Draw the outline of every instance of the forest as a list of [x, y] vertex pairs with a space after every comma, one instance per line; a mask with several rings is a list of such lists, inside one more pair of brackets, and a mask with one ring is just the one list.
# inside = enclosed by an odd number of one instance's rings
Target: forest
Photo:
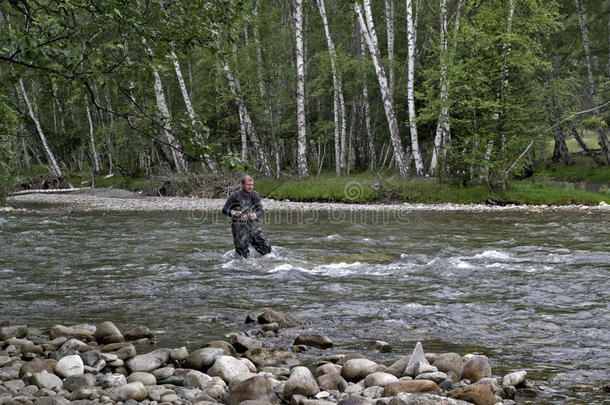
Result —
[[440, 182], [464, 185], [481, 184], [501, 190], [513, 179], [527, 176], [541, 164], [573, 165], [576, 160], [604, 168], [610, 163], [610, 145], [608, 131], [610, 80], [610, 1], [562, 0], [193, 0], [4, 0], [0, 5], [0, 186], [5, 194], [19, 176], [40, 172], [58, 186], [73, 173], [141, 177], [179, 175], [187, 178], [239, 170], [274, 179], [286, 174], [303, 179], [330, 172], [339, 176], [367, 172], [393, 172], [400, 178], [436, 177]]

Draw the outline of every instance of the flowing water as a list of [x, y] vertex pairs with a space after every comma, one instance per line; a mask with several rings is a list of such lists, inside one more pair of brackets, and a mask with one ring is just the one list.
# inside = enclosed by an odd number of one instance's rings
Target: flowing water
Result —
[[[0, 214], [0, 318], [36, 327], [112, 320], [124, 330], [142, 324], [156, 331], [159, 346], [196, 348], [231, 331], [253, 330], [256, 326], [243, 323], [247, 315], [255, 315], [269, 307], [286, 312], [304, 322], [302, 327], [284, 330], [280, 336], [265, 341], [288, 348], [298, 332], [327, 334], [336, 344], [328, 351], [312, 350], [304, 355], [312, 359], [331, 353], [360, 352], [377, 361], [389, 363], [411, 352], [416, 342], [421, 340], [426, 351], [486, 354], [491, 360], [494, 376], [524, 368], [531, 379], [548, 388], [544, 398], [520, 399], [520, 403], [604, 403], [610, 397], [598, 389], [580, 394], [569, 389], [576, 384], [607, 385], [610, 366], [610, 214], [601, 212], [456, 212], [393, 214], [385, 213], [336, 213], [266, 214], [263, 228], [274, 249], [271, 255], [245, 260], [234, 258], [228, 220], [216, 214], [178, 212], [158, 214], [118, 213], [68, 213], [64, 211], [43, 210]], [[395, 352], [382, 354], [370, 348], [374, 339], [389, 341]]]

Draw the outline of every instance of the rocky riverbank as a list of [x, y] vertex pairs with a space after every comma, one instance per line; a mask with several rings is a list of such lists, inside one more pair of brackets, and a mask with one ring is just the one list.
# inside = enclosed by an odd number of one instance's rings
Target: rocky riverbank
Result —
[[[200, 212], [219, 211], [224, 203], [224, 199], [208, 199], [189, 197], [150, 197], [124, 190], [110, 189], [96, 189], [83, 193], [59, 194], [29, 194], [12, 196], [8, 198], [8, 204], [13, 208], [46, 207], [65, 209], [73, 211], [138, 211], [142, 212], [165, 211], [179, 211]], [[532, 212], [553, 211], [595, 211], [610, 212], [610, 205], [603, 202], [595, 206], [573, 205], [558, 206], [546, 205], [507, 205], [503, 206], [475, 204], [413, 204], [409, 203], [393, 204], [351, 204], [339, 203], [295, 202], [284, 200], [262, 199], [266, 211], [285, 212], [413, 212], [453, 211], [470, 212], [509, 211], [528, 211]]]
[[[540, 392], [521, 369], [500, 378], [494, 375], [487, 357], [475, 354], [439, 353], [425, 353], [420, 342], [409, 355], [397, 355], [394, 363], [386, 365], [376, 363], [357, 353], [327, 355], [320, 358], [313, 367], [304, 367], [299, 359], [299, 353], [310, 348], [327, 349], [333, 346], [332, 340], [324, 336], [307, 334], [297, 336], [291, 348], [269, 347], [264, 338], [280, 333], [282, 329], [298, 325], [297, 321], [282, 313], [270, 310], [259, 315], [254, 332], [229, 334], [226, 341], [207, 342], [197, 349], [190, 351], [185, 347], [151, 349], [152, 330], [140, 325], [124, 333], [111, 322], [94, 325], [82, 324], [69, 327], [56, 325], [47, 330], [20, 325], [0, 327], [0, 405], [135, 404], [149, 405], [168, 404], [211, 404], [215, 403], [253, 405], [288, 403], [296, 405], [406, 405], [475, 405], [513, 404], [520, 395], [532, 396]], [[377, 341], [376, 350], [387, 352], [393, 350], [386, 342]]]

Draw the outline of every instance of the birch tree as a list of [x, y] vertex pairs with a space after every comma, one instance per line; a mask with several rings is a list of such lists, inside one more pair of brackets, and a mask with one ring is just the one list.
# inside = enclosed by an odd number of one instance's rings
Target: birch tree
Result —
[[[362, 80], [362, 99], [363, 97], [362, 106], [365, 131], [366, 131], [368, 143], [369, 167], [371, 171], [375, 170], [377, 157], [375, 148], [373, 131], [371, 129], [370, 110], [370, 106], [368, 98], [368, 89], [366, 77], [364, 73]], [[366, 57], [366, 48], [365, 41], [362, 30], [358, 30], [360, 41], [360, 52], [362, 57]]]
[[363, 37], [365, 38], [376, 72], [382, 97], [383, 104], [390, 131], [390, 136], [394, 152], [395, 159], [400, 176], [405, 176], [409, 174], [409, 164], [405, 155], [400, 137], [399, 130], [394, 108], [393, 96], [389, 88], [386, 74], [381, 62], [381, 58], [379, 50], [377, 38], [373, 23], [370, 5], [370, 0], [364, 0], [363, 5], [366, 16], [366, 23], [359, 3], [354, 3], [354, 9], [356, 13]]
[[449, 106], [449, 94], [450, 82], [447, 77], [448, 68], [453, 62], [453, 58], [457, 44], [457, 38], [459, 31], [461, 8], [463, 0], [458, 0], [455, 16], [453, 36], [453, 49], [449, 53], [447, 40], [448, 30], [447, 5], [447, 0], [440, 0], [440, 10], [439, 14], [440, 26], [439, 34], [440, 38], [440, 108], [429, 171], [431, 176], [435, 176], [438, 163], [438, 157], [442, 150], [448, 146], [450, 139]]
[[388, 58], [389, 62], [388, 66], [389, 84], [390, 90], [393, 92], [395, 84], [394, 63], [394, 45], [395, 41], [394, 18], [394, 0], [385, 0], [385, 7], [386, 29], [387, 36]]
[[413, 0], [406, 0], [406, 11], [407, 31], [408, 51], [407, 94], [410, 132], [412, 153], [415, 165], [417, 175], [422, 177], [425, 173], [422, 158], [420, 153], [417, 129], [417, 117], [415, 109], [414, 89], [415, 85], [415, 78], [414, 74], [415, 66], [415, 43], [417, 34], [414, 23], [413, 14]]
[[[154, 84], [155, 96], [158, 108], [164, 120], [163, 123], [163, 129], [170, 147], [174, 163], [177, 171], [189, 173], [191, 171], [190, 167], [183, 154], [181, 145], [178, 139], [173, 135], [170, 119], [170, 113], [166, 99], [160, 75], [157, 69], [152, 65], [152, 69], [154, 77]], [[144, 38], [142, 40], [147, 53], [150, 57], [154, 57], [152, 50], [148, 47]]]
[[345, 172], [346, 164], [346, 118], [345, 105], [342, 86], [342, 78], [337, 68], [336, 53], [335, 47], [331, 37], [326, 13], [324, 0], [318, 0], [318, 6], [322, 20], [330, 56], [331, 68], [333, 79], [333, 95], [335, 132], [335, 152], [336, 174], [340, 175]]
[[63, 179], [63, 174], [59, 166], [51, 149], [38, 119], [34, 112], [32, 105], [29, 99], [22, 79], [20, 77], [19, 82], [18, 93], [20, 93], [25, 103], [30, 117], [34, 123], [40, 138], [43, 145], [44, 150], [50, 165], [51, 165], [51, 171], [57, 179]]
[[[598, 120], [603, 121], [603, 119], [599, 111], [599, 105], [596, 96], [596, 88], [593, 73], [593, 69], [591, 59], [590, 43], [587, 23], [585, 9], [585, 4], [586, 0], [575, 0], [583, 44], [585, 59], [585, 63], [587, 70], [588, 87], [590, 102], [594, 109], [594, 115]], [[609, 165], [610, 163], [610, 142], [608, 139], [608, 133], [607, 128], [604, 124], [603, 126], [598, 126], [597, 130], [599, 139], [599, 143]]]
[[295, 24], [296, 58], [297, 84], [297, 92], [296, 96], [297, 108], [297, 130], [298, 134], [297, 141], [297, 158], [298, 174], [300, 178], [304, 178], [308, 177], [307, 158], [306, 123], [305, 108], [305, 77], [304, 56], [303, 33], [303, 0], [295, 0], [294, 20]]
[[244, 139], [247, 135], [251, 140], [259, 161], [261, 169], [264, 175], [271, 177], [272, 173], [267, 155], [260, 142], [244, 99], [242, 95], [241, 88], [238, 79], [231, 69], [225, 57], [221, 62], [225, 76], [229, 84], [229, 86], [238, 106], [239, 117], [242, 130], [242, 154], [243, 152]]
[[90, 110], [88, 101], [85, 97], [85, 103], [87, 118], [88, 118], [90, 139], [90, 144], [92, 159], [94, 166], [95, 173], [101, 173], [101, 164], [99, 154], [96, 148], [93, 122], [91, 114], [91, 110]]

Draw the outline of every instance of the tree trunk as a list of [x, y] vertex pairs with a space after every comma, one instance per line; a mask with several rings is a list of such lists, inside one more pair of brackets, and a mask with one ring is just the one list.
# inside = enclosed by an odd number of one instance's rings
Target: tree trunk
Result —
[[394, 29], [394, 4], [393, 0], [385, 0], [385, 6], [386, 28], [387, 35], [388, 55], [389, 64], [388, 68], [389, 82], [390, 91], [393, 93], [394, 88], [395, 84], [394, 65], [394, 44], [395, 40]]
[[246, 134], [252, 142], [253, 147], [258, 157], [261, 170], [265, 176], [271, 176], [272, 172], [267, 155], [261, 144], [256, 132], [248, 110], [244, 99], [241, 93], [241, 88], [238, 79], [231, 70], [225, 56], [223, 54], [222, 66], [230, 88], [235, 98], [238, 108], [240, 120], [240, 124], [242, 129], [242, 154], [244, 150], [244, 139]]
[[335, 47], [330, 34], [329, 26], [325, 8], [324, 0], [318, 0], [318, 6], [323, 23], [329, 51], [331, 64], [331, 69], [333, 77], [334, 95], [334, 111], [335, 133], [335, 149], [336, 171], [337, 175], [341, 174], [345, 171], [346, 165], [346, 118], [345, 105], [342, 86], [342, 79], [337, 67]]
[[304, 178], [308, 177], [307, 158], [306, 125], [305, 100], [305, 86], [304, 81], [305, 77], [304, 56], [303, 33], [303, 0], [295, 0], [295, 9], [294, 13], [295, 25], [296, 55], [297, 85], [297, 131], [298, 129], [297, 158], [298, 174], [300, 178]]
[[30, 117], [34, 122], [38, 133], [42, 143], [53, 173], [57, 179], [63, 178], [63, 174], [55, 158], [53, 153], [50, 148], [45, 135], [43, 131], [39, 121], [35, 114], [29, 99], [22, 79], [20, 77], [18, 92], [20, 91], [24, 101], [27, 107]]
[[[592, 66], [591, 59], [590, 43], [585, 12], [585, 0], [575, 0], [578, 13], [579, 23], [583, 42], [585, 57], [585, 62], [587, 69], [587, 74], [589, 85], [589, 94], [591, 105], [595, 108], [594, 113], [595, 117], [602, 119], [603, 118], [598, 109], [599, 106], [596, 97], [596, 92]], [[599, 138], [599, 143], [606, 158], [608, 164], [610, 165], [610, 142], [608, 139], [608, 134], [607, 127], [598, 127], [597, 130]]]
[[457, 36], [459, 32], [459, 28], [462, 0], [458, 0], [455, 17], [453, 37], [453, 49], [449, 53], [447, 39], [447, 0], [440, 0], [440, 40], [441, 44], [440, 61], [440, 98], [441, 104], [436, 131], [429, 172], [430, 176], [435, 176], [438, 163], [438, 157], [442, 151], [446, 149], [449, 144], [450, 138], [449, 107], [449, 103], [448, 98], [450, 83], [447, 77], [448, 68], [452, 63], [457, 43]]
[[[164, 121], [162, 125], [169, 145], [170, 145], [172, 155], [175, 165], [176, 171], [190, 173], [191, 171], [189, 164], [185, 160], [179, 140], [173, 135], [170, 120], [171, 115], [169, 110], [161, 80], [160, 75], [156, 68], [152, 67], [154, 78], [154, 86], [157, 105], [163, 117]], [[142, 41], [149, 56], [154, 57], [154, 55], [151, 49], [147, 47], [146, 40], [142, 37]]]
[[385, 111], [390, 131], [390, 135], [396, 160], [398, 171], [400, 176], [407, 176], [409, 173], [409, 168], [400, 137], [398, 125], [393, 104], [393, 97], [388, 85], [387, 78], [383, 67], [381, 63], [381, 59], [377, 42], [377, 37], [374, 28], [370, 6], [370, 0], [364, 0], [364, 8], [367, 19], [366, 24], [364, 19], [360, 5], [354, 2], [354, 7], [361, 29], [363, 36], [366, 40], [377, 75]]
[[414, 86], [415, 78], [414, 74], [415, 64], [415, 43], [417, 35], [413, 21], [413, 17], [412, 6], [413, 0], [406, 0], [407, 33], [408, 49], [408, 67], [407, 88], [408, 108], [410, 132], [411, 139], [412, 155], [414, 159], [416, 171], [418, 176], [424, 176], [424, 171], [423, 162], [420, 154], [417, 129], [417, 118], [415, 109], [414, 90]]
[[[182, 73], [178, 58], [172, 46], [171, 56], [173, 64], [187, 111], [192, 125], [195, 126], [199, 124], [203, 125], [197, 118], [189, 96], [185, 82]], [[216, 172], [216, 169], [214, 165], [210, 160], [208, 155], [203, 156], [199, 153], [199, 157], [205, 162], [212, 172]], [[195, 144], [198, 146], [203, 146], [204, 140], [202, 134], [195, 128]]]
[[94, 129], [93, 122], [89, 106], [88, 101], [85, 97], [85, 103], [87, 116], [89, 124], [90, 144], [95, 173], [97, 174], [101, 172], [101, 165], [99, 155], [95, 144]]

